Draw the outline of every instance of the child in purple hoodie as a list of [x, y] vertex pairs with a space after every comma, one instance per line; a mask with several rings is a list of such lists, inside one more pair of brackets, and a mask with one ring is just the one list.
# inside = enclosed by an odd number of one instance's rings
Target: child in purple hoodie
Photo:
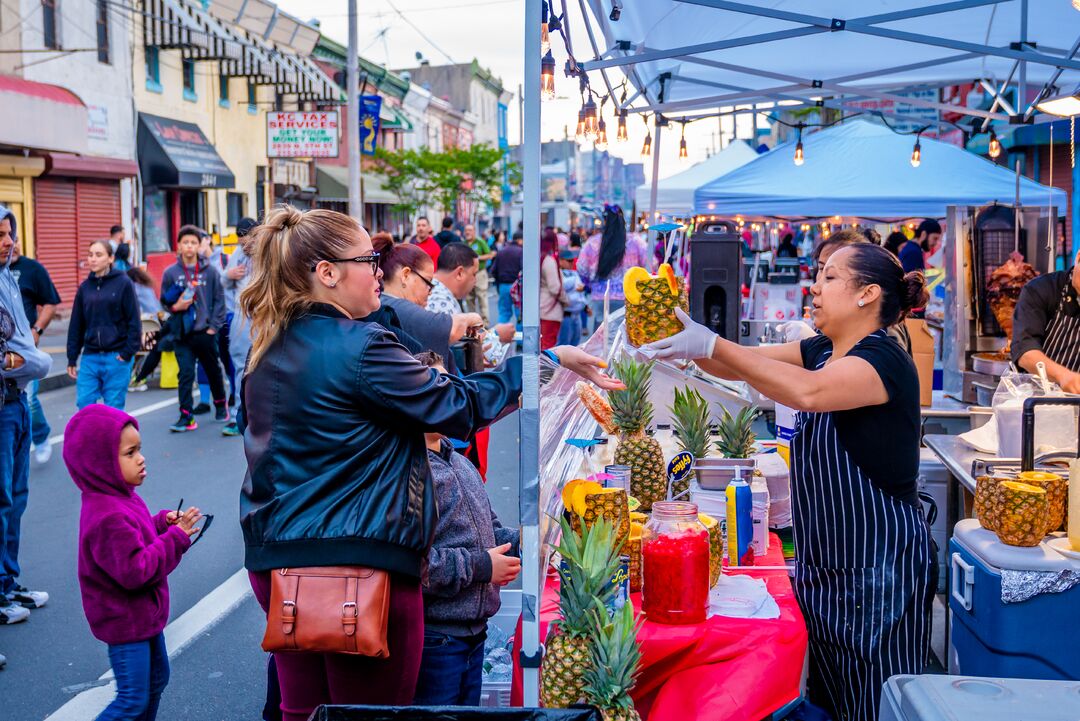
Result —
[[71, 476], [82, 493], [79, 541], [78, 572], [84, 608], [93, 636], [106, 643], [117, 686], [117, 696], [99, 717], [98, 721], [128, 719], [154, 721], [160, 697], [168, 681], [169, 665], [163, 632], [170, 611], [167, 578], [191, 544], [191, 536], [198, 532], [199, 510], [193, 507], [182, 513], [163, 510], [153, 517], [135, 489], [145, 481], [146, 473], [137, 420], [125, 412], [94, 403], [75, 414], [66, 426], [63, 457]]

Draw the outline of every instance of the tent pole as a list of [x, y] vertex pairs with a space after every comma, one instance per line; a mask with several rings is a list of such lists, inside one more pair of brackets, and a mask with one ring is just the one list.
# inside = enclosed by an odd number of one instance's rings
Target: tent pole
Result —
[[523, 158], [523, 229], [524, 237], [523, 260], [523, 383], [522, 404], [519, 413], [519, 499], [522, 569], [522, 639], [523, 699], [525, 707], [536, 707], [539, 700], [539, 672], [541, 656], [538, 611], [543, 579], [543, 555], [539, 535], [539, 439], [540, 433], [539, 374], [540, 168], [540, 36], [541, 0], [525, 0]]
[[[1027, 64], [1026, 60], [1021, 60], [1019, 71], [1018, 94], [1015, 104], [1018, 113], [1020, 109], [1027, 103]], [[1021, 0], [1020, 5], [1021, 20], [1020, 25], [1020, 37], [1021, 47], [1026, 49], [1028, 38], [1028, 0]]]
[[[658, 179], [660, 159], [661, 138], [663, 125], [661, 118], [657, 115], [655, 126], [655, 136], [652, 148], [652, 176], [649, 209], [646, 223], [650, 227], [657, 224], [656, 214], [658, 189]], [[656, 231], [649, 230], [649, 250], [657, 239]]]

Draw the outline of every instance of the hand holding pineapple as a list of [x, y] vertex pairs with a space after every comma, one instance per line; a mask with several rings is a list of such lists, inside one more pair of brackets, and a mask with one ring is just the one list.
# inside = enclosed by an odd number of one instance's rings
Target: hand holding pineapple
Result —
[[648, 359], [665, 360], [692, 360], [702, 358], [711, 358], [719, 336], [708, 328], [693, 321], [687, 313], [680, 308], [676, 308], [673, 313], [684, 327], [683, 331], [640, 347], [639, 353]]
[[683, 325], [677, 316], [677, 311], [689, 308], [684, 279], [676, 277], [672, 267], [666, 263], [660, 266], [656, 275], [652, 276], [643, 268], [636, 266], [628, 269], [623, 278], [623, 288], [625, 301], [625, 322], [628, 339], [631, 345], [638, 346], [680, 333]]

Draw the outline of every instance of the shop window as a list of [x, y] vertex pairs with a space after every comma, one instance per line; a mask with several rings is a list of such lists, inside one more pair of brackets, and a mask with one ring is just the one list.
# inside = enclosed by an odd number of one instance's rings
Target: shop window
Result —
[[246, 193], [227, 192], [227, 225], [235, 227], [245, 214], [246, 197]]
[[146, 80], [146, 87], [148, 91], [159, 93], [163, 92], [160, 82], [160, 73], [159, 52], [157, 47], [145, 47], [145, 54]]
[[54, 49], [60, 49], [58, 30], [57, 0], [41, 0], [42, 6], [42, 19], [43, 43], [45, 48]]
[[219, 104], [221, 107], [230, 108], [229, 85], [229, 77], [223, 74], [219, 75]]
[[248, 80], [247, 89], [247, 98], [248, 112], [251, 114], [257, 114], [256, 89], [256, 85], [250, 80]]
[[182, 59], [182, 65], [183, 87], [183, 96], [185, 100], [193, 101], [197, 101], [197, 95], [195, 91], [195, 77], [196, 73], [194, 61], [189, 59]]
[[110, 0], [97, 0], [97, 58], [100, 63], [109, 64], [110, 60], [109, 33], [109, 4]]

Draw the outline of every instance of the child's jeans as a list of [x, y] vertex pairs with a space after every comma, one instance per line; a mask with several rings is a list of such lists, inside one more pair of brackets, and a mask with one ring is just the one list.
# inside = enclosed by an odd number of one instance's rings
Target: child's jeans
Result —
[[152, 721], [156, 719], [161, 695], [169, 681], [170, 669], [163, 633], [146, 641], [108, 646], [108, 653], [117, 684], [117, 695], [111, 704], [97, 717], [97, 721]]
[[427, 630], [424, 635], [424, 647], [419, 677], [413, 704], [419, 706], [479, 706], [481, 698], [482, 672], [486, 632], [470, 637], [458, 637]]

